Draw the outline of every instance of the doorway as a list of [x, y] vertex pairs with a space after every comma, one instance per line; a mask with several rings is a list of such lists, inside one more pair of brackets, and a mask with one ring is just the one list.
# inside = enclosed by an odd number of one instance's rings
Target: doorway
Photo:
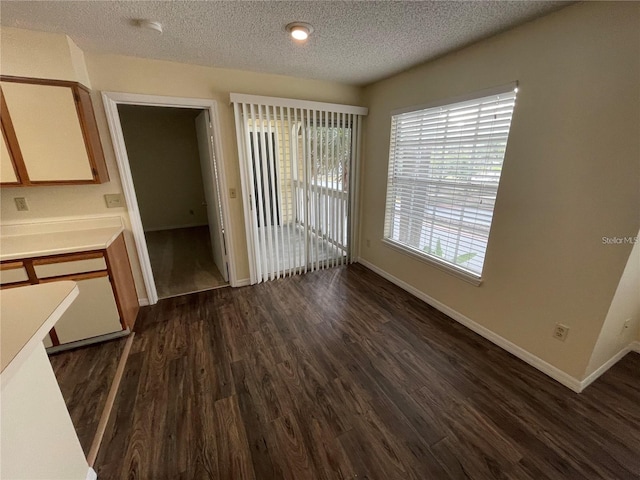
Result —
[[222, 156], [216, 104], [209, 100], [189, 99], [103, 92], [103, 99], [113, 141], [139, 259], [142, 269], [148, 301], [141, 299], [141, 303], [155, 304], [158, 299], [235, 284], [236, 278], [230, 242], [231, 232], [227, 223], [229, 208], [225, 197], [226, 183], [219, 160]]
[[228, 274], [226, 266], [219, 211], [219, 201], [216, 182], [203, 182], [208, 173], [204, 167], [208, 164], [207, 127], [209, 123], [207, 112], [199, 109], [129, 105], [119, 105], [118, 110], [127, 152], [158, 297], [163, 298], [228, 286]]

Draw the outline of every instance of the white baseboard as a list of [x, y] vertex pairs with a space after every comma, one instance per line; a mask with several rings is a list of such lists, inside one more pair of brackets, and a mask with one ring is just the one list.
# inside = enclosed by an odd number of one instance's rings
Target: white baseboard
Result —
[[149, 300], [146, 298], [138, 298], [139, 305], [142, 306], [148, 306], [149, 304]]
[[629, 346], [630, 351], [637, 352], [635, 353], [640, 353], [640, 341], [633, 341]]
[[359, 258], [358, 262], [408, 292], [447, 315], [481, 336], [527, 363], [570, 389], [578, 393], [582, 390], [583, 386], [581, 381], [543, 360], [467, 317], [445, 305], [412, 286], [361, 258]]
[[86, 477], [86, 480], [97, 480], [97, 474], [93, 468], [89, 467]]
[[251, 286], [251, 282], [250, 278], [244, 278], [246, 279], [242, 279], [236, 280], [234, 285], [231, 286], [235, 287]]

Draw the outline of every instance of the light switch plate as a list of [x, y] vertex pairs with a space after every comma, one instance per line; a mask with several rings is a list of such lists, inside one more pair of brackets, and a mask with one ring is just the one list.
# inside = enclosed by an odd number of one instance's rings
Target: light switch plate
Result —
[[105, 194], [104, 197], [106, 202], [107, 208], [114, 208], [123, 207], [122, 196], [121, 194]]

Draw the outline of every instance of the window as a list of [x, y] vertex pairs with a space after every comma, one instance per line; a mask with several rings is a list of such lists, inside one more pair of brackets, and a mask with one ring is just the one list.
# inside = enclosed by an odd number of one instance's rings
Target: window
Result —
[[516, 84], [495, 91], [476, 94], [473, 99], [432, 107], [392, 112], [389, 166], [384, 238], [387, 243], [419, 256], [478, 284], [481, 277], [497, 193], [517, 91]]

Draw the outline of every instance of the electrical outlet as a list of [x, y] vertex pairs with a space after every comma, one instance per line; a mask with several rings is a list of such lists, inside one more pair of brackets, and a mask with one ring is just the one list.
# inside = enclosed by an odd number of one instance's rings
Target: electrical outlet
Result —
[[107, 208], [114, 208], [123, 207], [122, 198], [121, 194], [105, 194], [104, 197], [106, 202]]
[[15, 197], [14, 200], [16, 207], [18, 211], [26, 211], [30, 210], [28, 205], [25, 197]]
[[569, 327], [565, 325], [557, 323], [555, 327], [553, 333], [553, 337], [561, 341], [565, 341], [567, 337], [569, 331]]
[[229, 195], [231, 199], [237, 198], [237, 193], [236, 188], [229, 188]]

